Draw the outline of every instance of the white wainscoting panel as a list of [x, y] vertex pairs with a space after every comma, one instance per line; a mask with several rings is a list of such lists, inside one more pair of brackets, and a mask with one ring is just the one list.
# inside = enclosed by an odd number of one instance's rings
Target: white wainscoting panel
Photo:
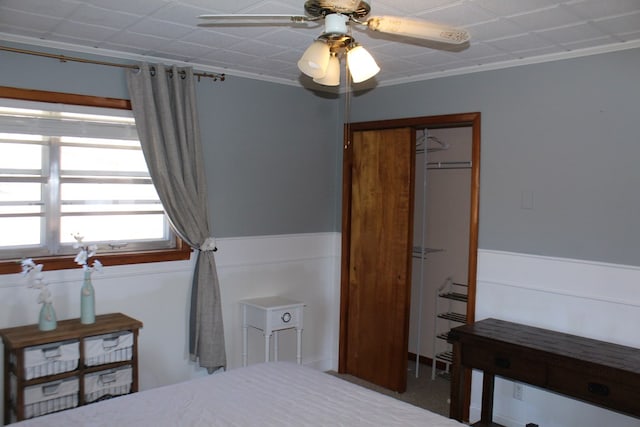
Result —
[[[228, 369], [241, 366], [241, 322], [238, 300], [273, 295], [280, 295], [305, 302], [304, 329], [302, 336], [302, 360], [304, 364], [320, 369], [338, 369], [340, 233], [310, 233], [302, 234], [218, 239], [216, 257], [221, 291]], [[206, 371], [190, 360], [188, 353], [188, 322], [193, 260], [107, 267], [100, 273], [94, 273], [93, 282], [96, 292], [96, 313], [121, 312], [141, 320], [144, 325], [139, 336], [140, 388], [144, 390], [205, 375]], [[24, 278], [20, 274], [0, 275], [0, 328], [36, 323], [40, 306], [36, 302], [38, 292], [25, 286]], [[82, 269], [48, 271], [44, 264], [45, 279], [49, 284], [59, 320], [79, 317], [80, 287], [82, 283]], [[284, 330], [280, 336], [280, 360], [295, 360], [295, 332], [288, 334]], [[250, 335], [250, 363], [264, 360], [264, 342], [261, 334], [254, 330]], [[2, 360], [2, 347], [0, 343], [0, 364]], [[0, 401], [4, 401], [1, 388]]]
[[[476, 310], [476, 320], [492, 317], [620, 344], [640, 348], [640, 267], [495, 251], [479, 250]], [[513, 383], [505, 380], [496, 380], [494, 420], [507, 426], [521, 426], [527, 423], [535, 423], [547, 427], [599, 427], [603, 426], [640, 427], [640, 420], [592, 406], [529, 386], [524, 386], [523, 401], [513, 399]], [[471, 419], [478, 420], [480, 412], [481, 374], [474, 371], [472, 396]]]
[[[340, 233], [317, 233], [308, 234], [219, 239], [217, 243], [219, 250], [216, 256], [223, 303], [223, 316], [229, 369], [241, 366], [242, 345], [240, 299], [278, 295], [304, 302], [304, 329], [302, 335], [302, 363], [320, 369], [337, 369], [339, 321], [339, 299]], [[296, 334], [294, 330], [281, 332], [279, 336], [279, 359], [295, 361]], [[249, 363], [264, 361], [264, 339], [260, 331], [249, 328]]]

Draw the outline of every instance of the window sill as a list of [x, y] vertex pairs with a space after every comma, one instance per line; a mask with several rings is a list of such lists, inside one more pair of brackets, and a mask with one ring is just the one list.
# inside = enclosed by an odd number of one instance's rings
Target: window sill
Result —
[[[104, 254], [96, 256], [105, 267], [123, 265], [147, 263], [186, 260], [190, 259], [192, 249], [181, 241], [176, 249], [110, 254]], [[75, 255], [65, 256], [44, 257], [33, 259], [38, 264], [44, 264], [46, 271], [69, 269], [77, 268], [78, 266], [74, 261]], [[7, 260], [5, 261], [0, 261], [0, 274], [13, 274], [22, 272], [20, 260]]]

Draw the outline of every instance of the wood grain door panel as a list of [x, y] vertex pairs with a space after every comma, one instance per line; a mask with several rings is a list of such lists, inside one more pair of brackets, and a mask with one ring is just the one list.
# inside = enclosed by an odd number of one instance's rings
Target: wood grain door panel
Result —
[[349, 155], [351, 185], [349, 198], [350, 214], [348, 221], [349, 234], [348, 251], [348, 265], [343, 264], [343, 282], [348, 290], [342, 292], [349, 302], [346, 317], [347, 350], [346, 355], [346, 372], [384, 387], [401, 392], [406, 388], [407, 353], [411, 280], [411, 268], [413, 212], [413, 192], [415, 148], [415, 131], [410, 128], [354, 132]]

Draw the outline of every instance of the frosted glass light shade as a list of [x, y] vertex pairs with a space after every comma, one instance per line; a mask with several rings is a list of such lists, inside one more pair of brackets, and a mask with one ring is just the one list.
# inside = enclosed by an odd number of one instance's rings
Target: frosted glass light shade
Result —
[[323, 41], [315, 40], [309, 47], [298, 62], [298, 68], [305, 74], [313, 78], [320, 78], [324, 76], [329, 62], [330, 54], [330, 49], [328, 44]]
[[347, 63], [352, 79], [354, 83], [359, 83], [368, 79], [376, 75], [381, 70], [372, 56], [363, 47], [358, 45], [347, 52]]
[[331, 55], [327, 68], [326, 72], [324, 76], [320, 78], [313, 78], [314, 82], [327, 86], [338, 86], [340, 83], [340, 61], [335, 55]]

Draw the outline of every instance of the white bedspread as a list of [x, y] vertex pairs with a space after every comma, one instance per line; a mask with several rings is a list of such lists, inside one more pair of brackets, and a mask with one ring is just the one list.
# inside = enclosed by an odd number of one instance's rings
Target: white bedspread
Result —
[[17, 423], [15, 427], [124, 426], [252, 426], [347, 426], [411, 426], [434, 427], [463, 426], [458, 422], [353, 384], [322, 372], [287, 362], [273, 362], [259, 364], [164, 387], [157, 388], [88, 405], [75, 409], [56, 413]]

